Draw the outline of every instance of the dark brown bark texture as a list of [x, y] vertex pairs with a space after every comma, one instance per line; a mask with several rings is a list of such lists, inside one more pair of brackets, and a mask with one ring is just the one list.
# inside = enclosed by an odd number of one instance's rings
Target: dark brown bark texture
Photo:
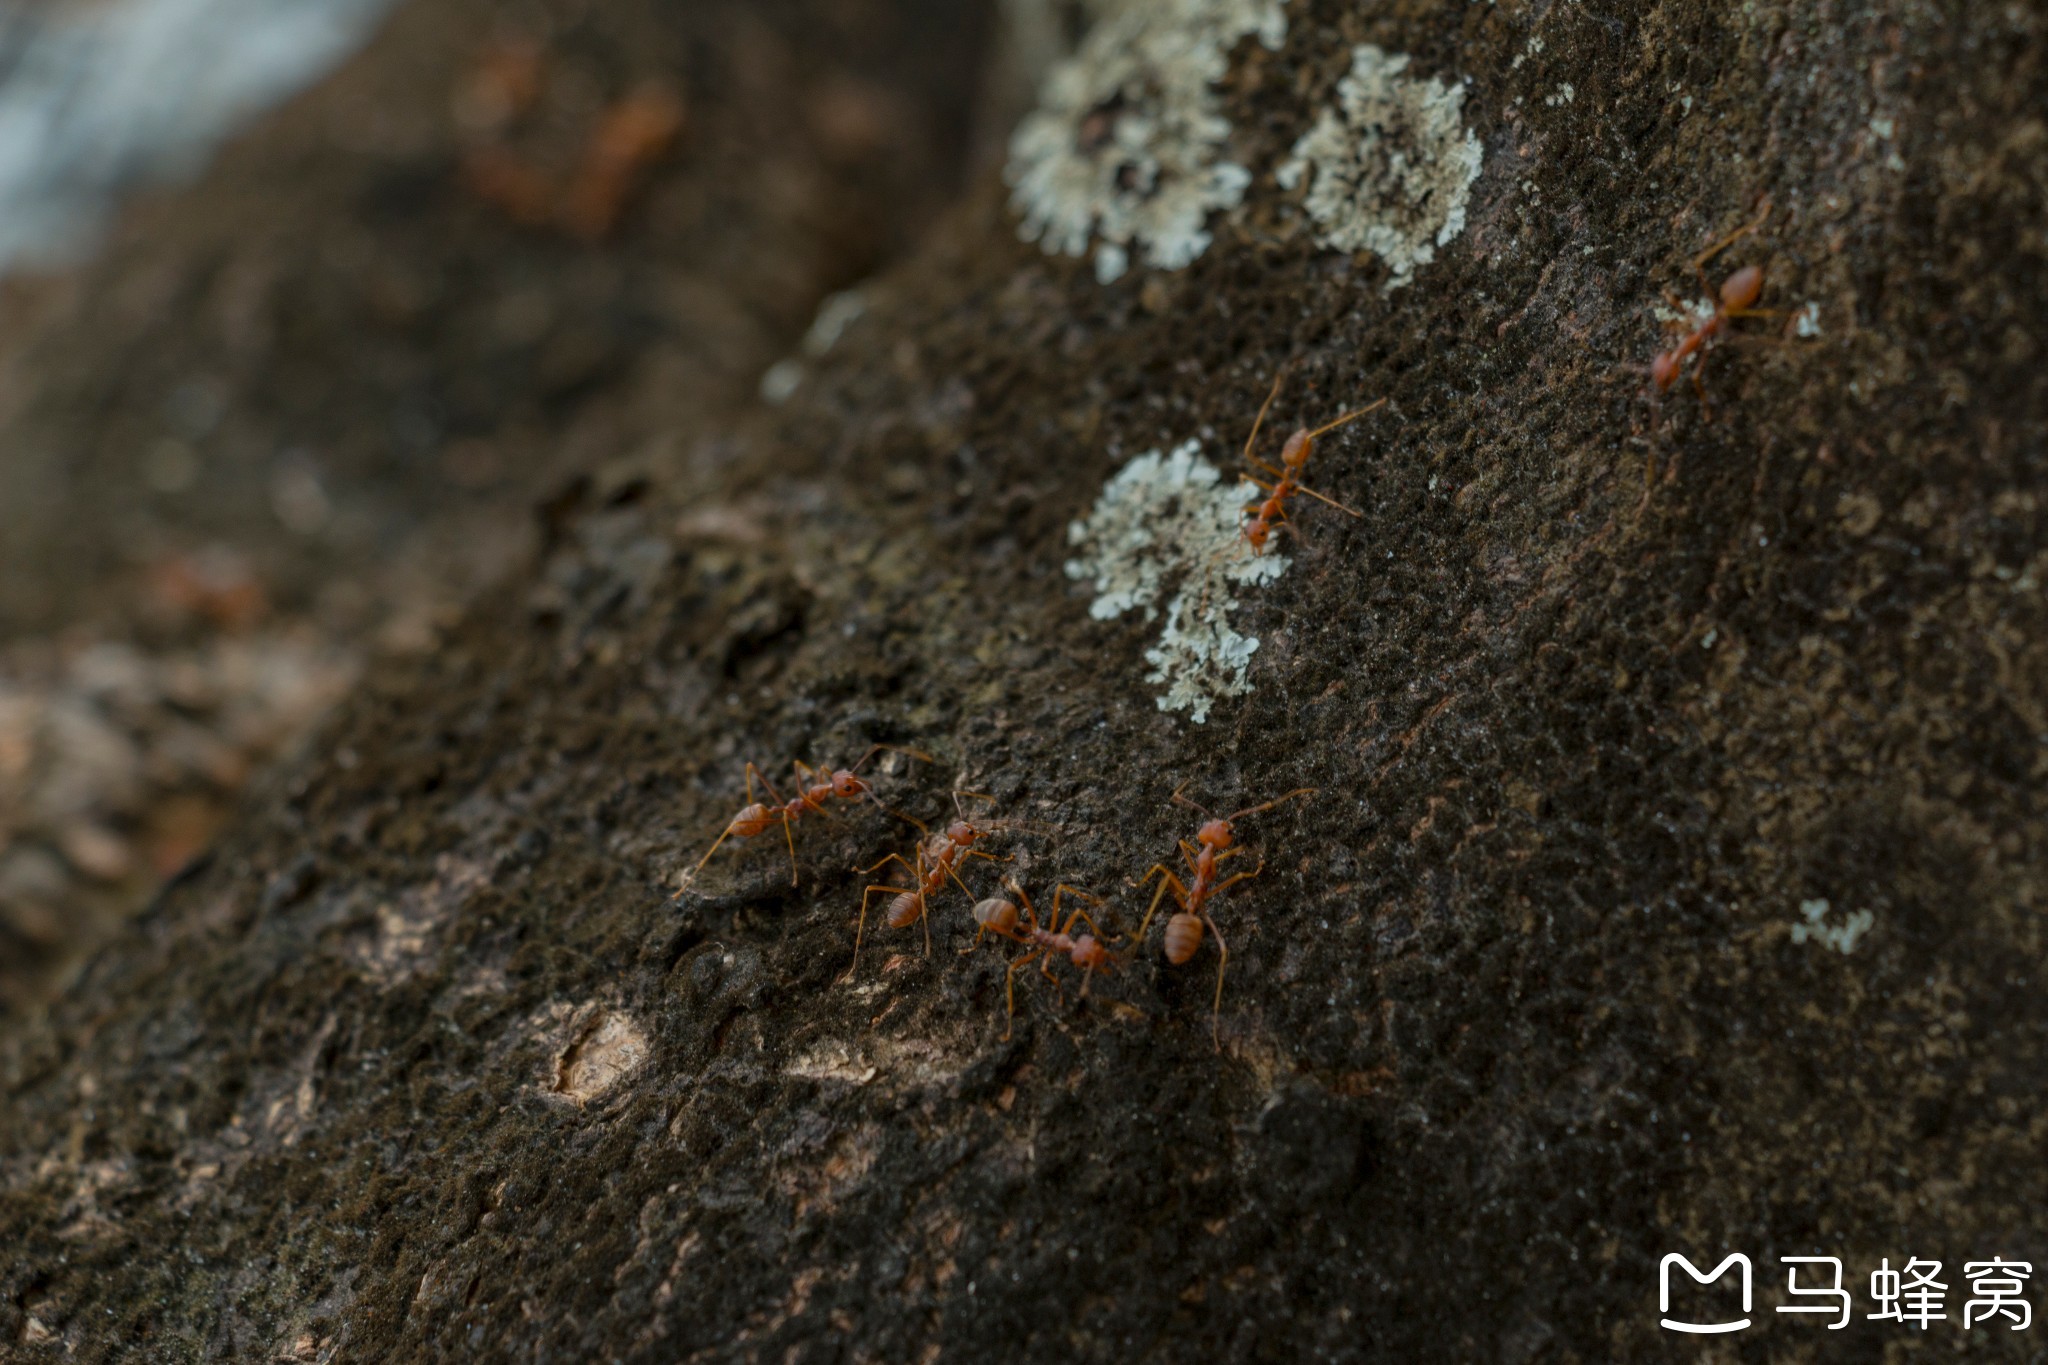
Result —
[[[1715, 1344], [1720, 1359], [2039, 1358], [2038, 1334], [1959, 1326], [1964, 1260], [2048, 1260], [2042, 916], [2048, 688], [2041, 318], [2048, 313], [2048, 89], [2036, 6], [1392, 5], [1293, 0], [1281, 48], [1238, 42], [1219, 89], [1250, 188], [1191, 266], [1114, 280], [1028, 244], [989, 173], [913, 256], [866, 286], [867, 311], [776, 408], [641, 387], [601, 470], [551, 505], [538, 567], [479, 602], [431, 656], [377, 667], [302, 764], [267, 778], [227, 838], [6, 1049], [0, 1337], [20, 1360], [1606, 1360], [1698, 1357], [1657, 1325], [1658, 1258], [1744, 1251], [1759, 1265], [1758, 1325]], [[1006, 826], [969, 882], [1078, 883], [1128, 936], [1146, 903], [1129, 885], [1195, 830], [1176, 788], [1226, 811], [1305, 785], [1318, 791], [1239, 827], [1264, 871], [1215, 903], [1233, 955], [1213, 1045], [1214, 948], [1176, 969], [1152, 940], [1082, 997], [1025, 975], [1006, 1040], [1004, 948], [976, 947], [958, 888], [934, 903], [933, 941], [873, 926], [858, 977], [846, 977], [864, 865], [912, 840], [879, 810], [798, 825], [798, 886], [775, 831], [689, 870], [744, 799], [743, 765], [844, 764], [878, 742], [934, 757], [875, 765], [882, 799], [929, 822], [971, 788]], [[1303, 509], [1292, 570], [1239, 607], [1253, 685], [1198, 724], [1155, 707], [1140, 620], [1098, 621], [1064, 567], [1070, 525], [1130, 456], [1195, 438], [1228, 467], [1273, 374], [1292, 361], [1286, 423], [1386, 394], [1389, 406], [1320, 450], [1310, 480], [1364, 515]], [[1468, 84], [1463, 116], [1484, 150], [1466, 229], [1394, 292], [1378, 259], [1317, 248], [1271, 172], [1334, 95], [1360, 42]], [[1776, 320], [1739, 323], [1695, 394], [1645, 395], [1662, 291], [1696, 294], [1690, 258], [1770, 198], [1772, 217], [1725, 262], [1766, 266], [1765, 307], [1819, 304], [1820, 336], [1779, 344]], [[1924, 1335], [1862, 1320], [1868, 1271], [1913, 1255], [1947, 1263], [1951, 1320]], [[1849, 1331], [1782, 1317], [1781, 1255], [1841, 1256], [1860, 1304]], [[1816, 901], [1868, 925], [1849, 953], [1801, 932]]]

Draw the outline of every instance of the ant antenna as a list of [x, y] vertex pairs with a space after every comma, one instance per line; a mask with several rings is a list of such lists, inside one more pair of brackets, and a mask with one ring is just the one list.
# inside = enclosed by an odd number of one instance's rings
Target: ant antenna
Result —
[[867, 796], [884, 812], [917, 828], [921, 834], [930, 834], [929, 827], [923, 822], [905, 813], [883, 803], [870, 792]]
[[1297, 796], [1313, 795], [1318, 789], [1312, 788], [1297, 788], [1264, 803], [1243, 809], [1225, 818], [1227, 823], [1254, 813], [1259, 813], [1273, 808]]
[[897, 753], [929, 764], [935, 761], [930, 755], [909, 748], [877, 743], [873, 745], [848, 771], [856, 773], [879, 752]]
[[1370, 413], [1385, 405], [1388, 399], [1383, 397], [1373, 403], [1342, 416], [1310, 432], [1308, 437], [1313, 440], [1354, 420]]
[[996, 799], [993, 795], [985, 792], [955, 788], [951, 794], [956, 808], [956, 814], [965, 819], [966, 815], [962, 798], [972, 798], [982, 800], [994, 804]]

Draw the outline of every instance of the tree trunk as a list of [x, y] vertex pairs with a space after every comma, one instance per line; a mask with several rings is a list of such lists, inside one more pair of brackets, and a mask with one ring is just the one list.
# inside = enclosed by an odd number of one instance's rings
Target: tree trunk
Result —
[[[1397, 13], [1337, 0], [1177, 0], [1110, 9], [987, 175], [909, 262], [865, 283], [744, 411], [642, 389], [643, 441], [554, 505], [538, 567], [485, 597], [431, 654], [376, 666], [305, 761], [269, 777], [214, 853], [7, 1046], [0, 1335], [27, 1359], [1647, 1359], [1735, 1300], [1681, 1283], [1659, 1313], [1660, 1259], [1750, 1257], [1758, 1299], [1728, 1358], [1865, 1359], [1919, 1331], [1866, 1317], [1879, 1260], [1941, 1259], [1949, 1314], [1923, 1340], [2018, 1359], [2008, 1321], [1962, 1327], [1966, 1262], [2043, 1259], [2041, 918], [2048, 681], [2039, 320], [2048, 307], [2041, 16], [2026, 7], [1447, 6]], [[1082, 888], [1113, 958], [1092, 977], [975, 930], [968, 906], [1010, 879], [1046, 913], [1058, 882]], [[1280, 375], [1254, 456], [1273, 464], [1286, 432], [1388, 402], [1318, 441], [1304, 478], [1356, 516], [1297, 495], [1261, 554], [1237, 527], [1239, 448]], [[1190, 879], [1201, 806], [1224, 815], [1305, 789], [1241, 820], [1194, 960], [1168, 964], [1149, 868]], [[940, 830], [959, 809], [988, 835], [930, 898], [929, 933], [869, 919], [852, 965], [862, 888], [924, 870], [906, 814]], [[748, 763], [791, 798], [791, 762], [848, 766], [879, 744], [869, 804], [824, 800], [784, 827], [704, 853], [748, 799]], [[1649, 362], [1702, 320], [1701, 295], [1756, 265], [1768, 316], [1729, 316], [1662, 395]], [[1840, 1257], [1854, 1323], [1785, 1315], [1785, 1256]]]

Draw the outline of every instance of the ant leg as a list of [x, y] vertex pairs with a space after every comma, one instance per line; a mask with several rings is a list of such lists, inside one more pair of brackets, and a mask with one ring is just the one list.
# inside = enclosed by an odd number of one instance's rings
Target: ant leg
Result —
[[1247, 882], [1265, 870], [1267, 865], [1264, 862], [1249, 872], [1240, 872], [1234, 876], [1228, 876], [1207, 890], [1210, 895], [1221, 894], [1226, 886], [1234, 886], [1239, 882]]
[[1023, 888], [1012, 879], [1005, 878], [1007, 885], [1018, 897], [1025, 919], [1025, 929], [1019, 941], [1037, 932], [1040, 926], [1035, 913], [1035, 906]]
[[1044, 955], [1045, 949], [1038, 949], [1019, 958], [1009, 966], [1006, 978], [1006, 995], [1007, 1023], [1004, 1041], [1008, 1041], [1012, 1035], [1014, 1024], [1014, 980], [1016, 972], [1031, 961]]
[[784, 805], [784, 800], [765, 775], [750, 761], [746, 768], [748, 783], [748, 804], [756, 803], [752, 785], [757, 780], [776, 805]]
[[1758, 229], [1768, 217], [1773, 206], [1767, 197], [1762, 203], [1761, 210], [1756, 218], [1713, 243], [1696, 258], [1694, 264], [1704, 290], [1709, 297], [1714, 297], [1714, 292], [1704, 273], [1705, 264], [1736, 241]]
[[1052, 924], [1058, 933], [1069, 933], [1076, 920], [1087, 923], [1091, 931], [1099, 937], [1106, 937], [1101, 929], [1084, 909], [1076, 908], [1068, 917], [1064, 925], [1059, 923], [1060, 902], [1063, 894], [1070, 892], [1081, 898], [1100, 904], [1102, 899], [1070, 884], [1060, 883], [1055, 888]]
[[976, 939], [968, 949], [962, 950], [961, 955], [968, 955], [977, 949], [984, 934], [992, 934], [998, 937], [1021, 943], [1026, 943], [1029, 941], [1014, 930], [1004, 930], [983, 924], [978, 925]]
[[792, 869], [792, 887], [798, 885], [799, 879], [798, 866], [794, 848], [793, 831], [793, 821], [786, 810], [781, 815], [781, 820], [785, 833]]
[[916, 862], [912, 868], [914, 880], [918, 889], [913, 893], [916, 899], [918, 918], [922, 927], [925, 943], [925, 953], [928, 958], [931, 953], [930, 921], [926, 888], [931, 879], [927, 876], [923, 848], [918, 848], [916, 855]]
[[1310, 496], [1343, 513], [1362, 519], [1364, 514], [1315, 490], [1304, 485], [1297, 484], [1297, 490]]
[[1215, 937], [1219, 952], [1218, 979], [1212, 1013], [1212, 1037], [1216, 1049], [1220, 1054], [1220, 1005], [1229, 954], [1225, 941], [1212, 917], [1204, 909], [1202, 917], [1210, 932]]
[[733, 832], [732, 824], [728, 824], [726, 828], [699, 862], [692, 870], [692, 877], [706, 865], [717, 849]]
[[1251, 452], [1264, 419], [1271, 405], [1276, 398], [1288, 369], [1283, 366], [1276, 374], [1272, 387], [1260, 409], [1251, 432], [1244, 447], [1244, 457], [1249, 460]]
[[939, 864], [945, 873], [963, 893], [969, 897], [971, 903], [974, 899], [974, 894], [959, 876], [952, 862], [948, 861]]
[[1155, 864], [1138, 885], [1139, 889], [1156, 874], [1161, 875], [1161, 881], [1145, 917], [1134, 938], [1134, 943], [1142, 944], [1149, 924], [1156, 913], [1160, 901], [1171, 889], [1177, 902], [1184, 908], [1187, 902], [1187, 889], [1174, 872], [1163, 864]]
[[863, 893], [854, 954], [848, 973], [840, 979], [842, 983], [852, 980], [857, 970], [858, 956], [863, 941], [865, 920], [872, 896], [880, 891], [899, 895], [908, 889], [876, 885], [868, 887]]
[[1107, 936], [1101, 928], [1085, 910], [1077, 908], [1068, 917], [1065, 928], [1059, 932], [1070, 933], [1073, 925], [1077, 922], [1085, 923], [1093, 934], [1100, 940], [1106, 940]]
[[906, 870], [910, 870], [913, 876], [917, 876], [917, 871], [910, 862], [899, 854], [891, 853], [876, 863], [867, 867], [856, 867], [850, 870], [857, 875], [869, 874], [893, 861], [902, 865]]
[[918, 895], [918, 907], [919, 919], [923, 930], [926, 957], [931, 956], [932, 946], [928, 906], [924, 896], [921, 891]]
[[[953, 881], [972, 902], [976, 899], [972, 891], [959, 876], [953, 864], [947, 863], [943, 868]], [[969, 849], [963, 851], [966, 856], [980, 857], [994, 862], [1006, 862], [1015, 860], [1011, 858], [1000, 858], [982, 851]]]

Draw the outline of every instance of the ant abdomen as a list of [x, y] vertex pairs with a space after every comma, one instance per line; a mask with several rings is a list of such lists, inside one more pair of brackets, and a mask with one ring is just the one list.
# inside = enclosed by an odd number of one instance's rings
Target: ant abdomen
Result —
[[887, 915], [887, 922], [889, 927], [898, 929], [905, 928], [917, 922], [922, 912], [920, 896], [914, 892], [905, 892], [898, 895], [891, 901]]
[[1183, 912], [1172, 915], [1167, 924], [1164, 937], [1164, 949], [1167, 960], [1174, 965], [1181, 965], [1193, 958], [1201, 946], [1204, 931], [1202, 922], [1198, 917]]
[[766, 806], [756, 803], [743, 808], [732, 821], [728, 831], [736, 837], [748, 838], [757, 836], [782, 821], [779, 812], [772, 813]]
[[1763, 283], [1763, 272], [1760, 266], [1751, 265], [1734, 272], [1723, 283], [1720, 292], [1723, 305], [1730, 310], [1742, 310], [1751, 307], [1760, 296]]
[[1018, 906], [1012, 902], [1001, 898], [989, 898], [976, 903], [972, 911], [973, 918], [980, 927], [994, 933], [1007, 935], [1013, 932], [1018, 921], [1019, 911]]

